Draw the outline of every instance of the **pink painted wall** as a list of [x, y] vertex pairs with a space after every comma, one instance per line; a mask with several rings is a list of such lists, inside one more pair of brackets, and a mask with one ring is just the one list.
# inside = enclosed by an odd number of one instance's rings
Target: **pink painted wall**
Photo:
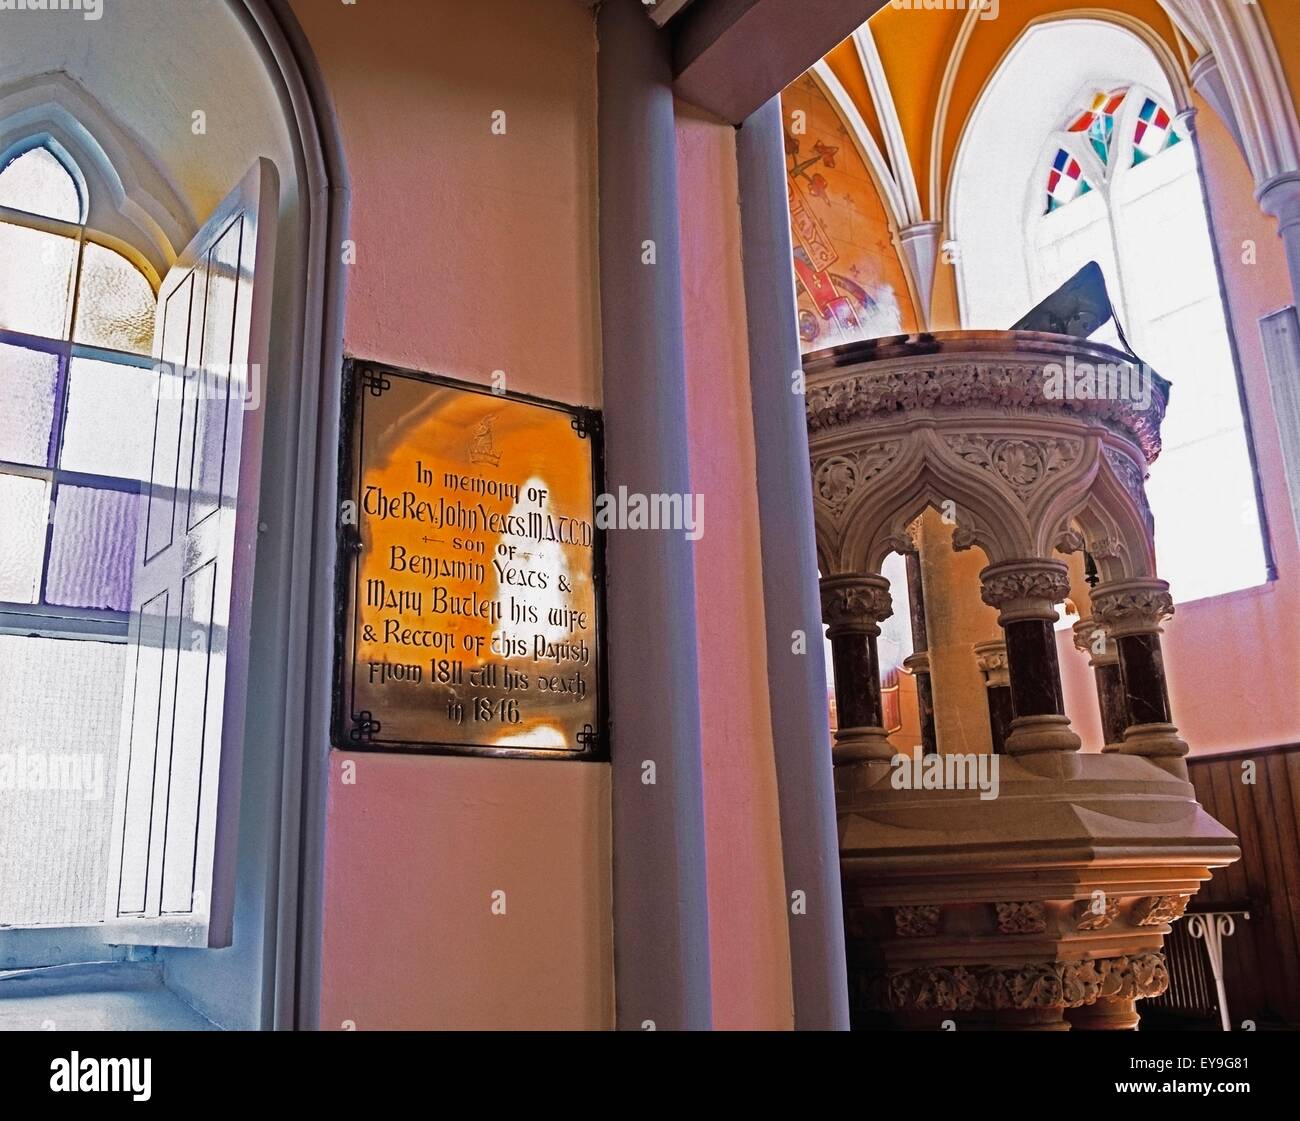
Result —
[[[607, 766], [530, 761], [334, 754], [332, 761], [326, 860], [328, 892], [321, 1027], [336, 1030], [350, 1020], [357, 1029], [566, 1030], [607, 1027], [612, 1024], [612, 939], [608, 875], [609, 775]], [[356, 785], [344, 784], [340, 771], [347, 758], [356, 762]], [[504, 892], [505, 914], [493, 914], [493, 892]]]
[[[348, 286], [345, 339], [348, 352], [485, 383], [496, 368], [506, 371], [508, 388], [583, 404], [599, 404], [600, 362], [596, 233], [596, 113], [595, 26], [591, 12], [573, 0], [364, 0], [354, 5], [293, 0], [323, 70], [341, 122], [353, 192], [350, 234], [358, 253]], [[505, 111], [505, 135], [492, 134], [492, 113]]]
[[[793, 1027], [789, 948], [776, 776], [769, 708], [755, 465], [741, 253], [734, 129], [680, 103], [677, 114], [678, 183], [693, 488], [704, 497], [704, 535], [695, 545], [705, 815], [714, 1026], [724, 1029], [773, 1029]], [[809, 656], [821, 657], [820, 635], [810, 635]]]
[[[1300, 741], [1300, 707], [1295, 700], [1300, 676], [1300, 558], [1258, 324], [1260, 317], [1292, 302], [1286, 263], [1274, 221], [1263, 214], [1253, 199], [1254, 184], [1238, 148], [1216, 113], [1198, 98], [1197, 122], [1210, 206], [1226, 284], [1231, 320], [1239, 348], [1267, 517], [1279, 578], [1265, 586], [1177, 606], [1175, 616], [1164, 625], [1163, 647], [1173, 717], [1193, 753], [1211, 753]], [[1099, 748], [1100, 726], [1095, 716], [1096, 696], [1086, 659], [1074, 652], [1068, 634], [1058, 641], [1068, 709], [1086, 743]], [[1209, 534], [1201, 545], [1212, 557], [1216, 542]], [[1253, 245], [1256, 261], [1248, 264], [1247, 244]]]
[[[599, 329], [595, 260], [595, 37], [592, 13], [577, 3], [528, 0], [366, 0], [356, 5], [293, 0], [338, 114], [353, 190], [350, 232], [357, 253], [347, 280], [345, 346], [349, 353], [484, 383], [504, 369], [508, 388], [575, 403], [600, 402]], [[613, 1023], [611, 851], [608, 766], [600, 764], [335, 754], [328, 802], [322, 1026], [370, 1028], [604, 1028]], [[339, 782], [341, 758], [356, 759], [356, 785]], [[506, 915], [489, 910], [495, 890], [506, 891]], [[491, 133], [495, 110], [505, 111], [506, 135]]]

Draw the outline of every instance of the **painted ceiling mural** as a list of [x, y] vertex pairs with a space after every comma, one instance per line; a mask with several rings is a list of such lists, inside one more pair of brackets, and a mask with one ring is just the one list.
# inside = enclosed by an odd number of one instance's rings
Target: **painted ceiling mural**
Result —
[[837, 112], [810, 74], [785, 89], [782, 98], [786, 130], [785, 143], [801, 348], [804, 352], [867, 338], [892, 336], [917, 329], [902, 267], [892, 241], [888, 220], [875, 183]]

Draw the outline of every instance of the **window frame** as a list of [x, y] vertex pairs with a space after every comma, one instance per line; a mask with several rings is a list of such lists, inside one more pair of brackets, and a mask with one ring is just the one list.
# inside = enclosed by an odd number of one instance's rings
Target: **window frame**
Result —
[[[1195, 597], [1192, 602], [1234, 595], [1271, 585], [1279, 579], [1249, 401], [1245, 388], [1241, 356], [1225, 284], [1212, 208], [1205, 193], [1204, 172], [1194, 128], [1182, 122], [1183, 111], [1170, 107], [1166, 97], [1140, 80], [1123, 87], [1126, 95], [1116, 111], [1109, 159], [1103, 163], [1090, 143], [1088, 131], [1070, 132], [1067, 125], [1085, 111], [1075, 108], [1045, 137], [1036, 166], [1041, 170], [1049, 168], [1057, 150], [1062, 148], [1079, 161], [1084, 177], [1089, 179], [1093, 189], [1050, 211], [1042, 208], [1047, 173], [1033, 177], [1026, 195], [1022, 219], [1026, 275], [1034, 285], [1039, 279], [1041, 246], [1054, 239], [1043, 236], [1048, 227], [1063, 224], [1062, 216], [1095, 195], [1100, 201], [1114, 266], [1112, 301], [1118, 314], [1122, 314], [1124, 330], [1140, 348], [1147, 320], [1143, 318], [1141, 300], [1130, 297], [1124, 246], [1126, 225], [1121, 195], [1131, 176], [1146, 174], [1174, 147], [1172, 143], [1137, 163], [1131, 156], [1136, 147], [1135, 130], [1145, 98], [1150, 98], [1171, 117], [1169, 131], [1187, 145], [1199, 188], [1215, 280], [1213, 293], [1222, 319], [1241, 416], [1241, 428], [1248, 457], [1264, 573], [1263, 582]], [[1094, 82], [1083, 87], [1068, 104], [1075, 107], [1087, 103], [1102, 87]], [[1118, 92], [1118, 85], [1105, 92]]]
[[[55, 356], [58, 361], [50, 448], [43, 466], [0, 459], [0, 473], [44, 480], [48, 486], [45, 537], [35, 603], [0, 600], [0, 634], [126, 642], [130, 611], [52, 604], [45, 598], [60, 488], [67, 485], [145, 496], [150, 480], [68, 470], [60, 466], [65, 442], [72, 360], [87, 359], [127, 367], [151, 369], [156, 365], [151, 354], [141, 354], [75, 342], [73, 336], [81, 297], [86, 244], [91, 241], [118, 255], [140, 273], [157, 299], [158, 285], [154, 277], [114, 243], [115, 239], [98, 233], [84, 222], [75, 223], [19, 209], [0, 206], [0, 223], [76, 240], [76, 256], [63, 340], [0, 327], [0, 343]], [[69, 166], [70, 157], [49, 139], [38, 136], [10, 147], [0, 165], [0, 175], [12, 160], [41, 147], [50, 153], [73, 181], [80, 196], [82, 213], [90, 215], [90, 203], [84, 178]]]

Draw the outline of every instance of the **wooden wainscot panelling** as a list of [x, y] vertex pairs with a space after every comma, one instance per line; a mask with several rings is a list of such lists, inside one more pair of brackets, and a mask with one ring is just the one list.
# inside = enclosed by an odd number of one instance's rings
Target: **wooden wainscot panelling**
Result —
[[1242, 860], [1218, 871], [1200, 893], [1195, 911], [1249, 912], [1249, 918], [1236, 914], [1234, 934], [1223, 939], [1224, 972], [1228, 1010], [1235, 1031], [1248, 1019], [1260, 1027], [1300, 1025], [1300, 743], [1187, 759], [1198, 799], [1207, 812], [1238, 835]]

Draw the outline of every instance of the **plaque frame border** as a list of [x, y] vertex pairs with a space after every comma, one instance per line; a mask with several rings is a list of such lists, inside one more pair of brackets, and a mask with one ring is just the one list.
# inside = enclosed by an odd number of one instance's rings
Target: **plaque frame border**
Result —
[[[345, 354], [342, 368], [337, 497], [335, 506], [333, 604], [334, 643], [330, 732], [331, 748], [373, 754], [461, 756], [580, 762], [608, 762], [609, 756], [608, 677], [606, 651], [605, 531], [595, 527], [594, 500], [604, 492], [603, 416], [599, 410], [512, 391], [495, 392], [488, 386]], [[368, 389], [366, 375], [409, 379], [436, 386], [549, 409], [568, 415], [580, 437], [591, 441], [593, 550], [592, 575], [595, 604], [594, 648], [597, 717], [588, 742], [571, 749], [545, 749], [466, 743], [354, 739], [348, 726], [361, 718], [373, 721], [371, 712], [354, 713], [348, 673], [347, 635], [355, 607], [354, 563], [361, 545], [355, 529], [343, 525], [338, 517], [344, 501], [360, 501], [354, 489], [359, 480], [360, 449], [356, 445], [354, 426], [361, 393]]]

